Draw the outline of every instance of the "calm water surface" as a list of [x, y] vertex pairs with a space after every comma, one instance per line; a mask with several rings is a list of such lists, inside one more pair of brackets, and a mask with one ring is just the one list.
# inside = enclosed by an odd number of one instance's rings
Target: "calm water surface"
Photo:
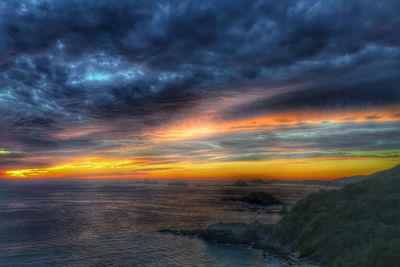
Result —
[[138, 266], [143, 267], [214, 266], [218, 267], [253, 266], [267, 266], [268, 259], [263, 259], [261, 251], [241, 246], [225, 245], [205, 242], [199, 239], [158, 233], [158, 229], [192, 229], [203, 228], [214, 222], [252, 222], [256, 220], [266, 223], [275, 223], [280, 216], [252, 210], [250, 205], [237, 202], [221, 201], [222, 197], [239, 196], [255, 190], [271, 192], [289, 205], [313, 189], [302, 187], [272, 187], [260, 186], [237, 188], [216, 183], [191, 183], [187, 186], [170, 186], [165, 183], [153, 184], [143, 184], [132, 181], [12, 181], [2, 180], [0, 184], [0, 266]]

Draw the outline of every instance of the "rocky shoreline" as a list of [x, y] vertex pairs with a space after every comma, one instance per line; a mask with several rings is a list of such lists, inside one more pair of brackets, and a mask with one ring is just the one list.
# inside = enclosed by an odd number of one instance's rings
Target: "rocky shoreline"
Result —
[[[305, 259], [301, 258], [295, 253], [278, 241], [276, 234], [275, 225], [271, 224], [266, 224], [256, 221], [252, 223], [221, 223], [211, 224], [205, 229], [186, 230], [174, 229], [162, 229], [158, 231], [161, 233], [171, 234], [196, 238], [200, 238], [208, 242], [215, 242], [223, 244], [242, 245], [262, 250], [264, 258], [268, 260], [267, 266], [280, 267], [294, 266], [301, 267], [316, 267], [318, 266]], [[251, 206], [254, 206], [255, 211], [263, 206], [264, 212], [286, 214], [287, 210], [286, 205], [269, 193], [263, 192], [252, 192], [242, 197], [237, 197], [223, 198], [222, 201], [238, 201], [246, 203]], [[277, 205], [280, 208], [276, 209]], [[272, 211], [268, 209], [273, 208]]]
[[211, 242], [215, 242], [225, 244], [244, 245], [263, 250], [264, 257], [272, 256], [272, 258], [276, 259], [275, 266], [300, 266], [304, 267], [309, 266], [316, 266], [302, 259], [298, 258], [296, 254], [292, 252], [286, 247], [277, 242], [274, 236], [274, 225], [263, 224], [263, 223], [256, 222], [247, 224], [245, 223], [218, 223], [209, 225], [206, 229], [190, 230], [183, 230], [163, 229], [158, 232], [198, 238]]
[[[207, 241], [248, 246], [263, 250], [267, 266], [279, 267], [294, 266], [301, 267], [322, 266], [363, 266], [367, 267], [386, 266], [400, 266], [400, 227], [400, 213], [394, 207], [400, 207], [400, 196], [398, 190], [400, 186], [400, 164], [388, 170], [377, 172], [366, 177], [362, 182], [352, 183], [340, 189], [334, 190], [321, 190], [308, 195], [297, 203], [277, 224], [249, 223], [222, 223], [212, 224], [203, 230], [160, 230], [162, 232], [201, 238]], [[259, 192], [242, 197], [231, 197], [223, 200], [245, 202], [244, 206], [259, 207], [263, 206], [267, 208], [280, 203], [271, 194]], [[308, 260], [314, 260], [317, 264]]]

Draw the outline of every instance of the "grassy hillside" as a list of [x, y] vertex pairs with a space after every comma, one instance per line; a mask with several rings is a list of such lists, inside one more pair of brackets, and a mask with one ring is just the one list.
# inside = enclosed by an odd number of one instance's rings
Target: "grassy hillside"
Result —
[[280, 240], [301, 253], [300, 254], [322, 262], [329, 266], [386, 267], [400, 266], [400, 165], [392, 169], [371, 175], [368, 179], [358, 183], [349, 185], [342, 189], [330, 191], [321, 191], [310, 195], [298, 203], [295, 207], [277, 226], [277, 236]]

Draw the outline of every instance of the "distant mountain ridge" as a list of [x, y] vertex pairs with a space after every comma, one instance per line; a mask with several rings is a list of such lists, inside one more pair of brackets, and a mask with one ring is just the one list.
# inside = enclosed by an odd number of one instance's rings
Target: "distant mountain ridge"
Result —
[[379, 171], [369, 175], [362, 175], [346, 177], [339, 178], [332, 180], [278, 180], [280, 179], [272, 180], [264, 183], [273, 184], [296, 184], [313, 185], [328, 186], [339, 187], [343, 187], [349, 184], [357, 183], [380, 175], [383, 173], [388, 172], [396, 172], [396, 171], [400, 172], [400, 164], [390, 169]]

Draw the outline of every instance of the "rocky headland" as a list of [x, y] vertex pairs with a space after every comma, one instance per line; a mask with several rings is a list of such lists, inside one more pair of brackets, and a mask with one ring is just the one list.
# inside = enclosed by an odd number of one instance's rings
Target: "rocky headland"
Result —
[[[211, 224], [206, 229], [196, 230], [175, 230], [165, 229], [160, 232], [201, 238], [208, 241], [231, 244], [245, 245], [264, 250], [265, 255], [271, 255], [280, 261], [273, 266], [310, 266], [309, 259], [319, 263], [323, 266], [342, 267], [378, 267], [400, 266], [400, 165], [391, 169], [370, 175], [358, 183], [352, 183], [341, 189], [331, 190], [323, 190], [311, 194], [298, 202], [290, 212], [276, 225], [269, 225], [257, 222], [248, 224], [242, 223], [225, 223]], [[274, 197], [267, 194], [256, 192], [235, 200], [251, 203], [271, 205], [279, 202]]]

